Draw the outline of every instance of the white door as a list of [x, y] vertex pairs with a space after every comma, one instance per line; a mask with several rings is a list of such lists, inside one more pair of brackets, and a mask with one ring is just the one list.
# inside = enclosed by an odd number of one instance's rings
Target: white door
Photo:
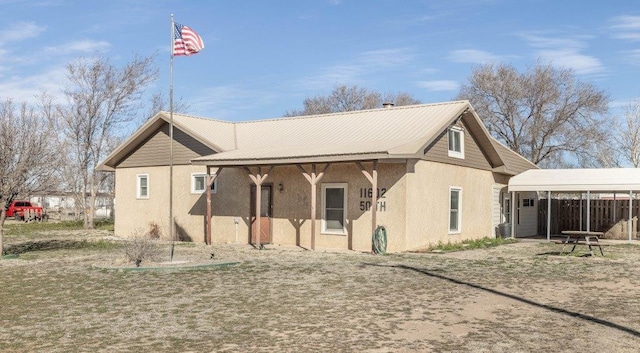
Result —
[[517, 202], [516, 213], [516, 225], [517, 223], [516, 234], [519, 237], [537, 235], [537, 217], [538, 203], [537, 194], [534, 192], [522, 192], [520, 193], [516, 193]]

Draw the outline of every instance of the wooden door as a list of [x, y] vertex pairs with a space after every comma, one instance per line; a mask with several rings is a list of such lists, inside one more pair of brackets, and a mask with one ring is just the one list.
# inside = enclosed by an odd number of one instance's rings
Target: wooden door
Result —
[[273, 205], [272, 196], [272, 185], [263, 185], [261, 188], [261, 209], [260, 216], [256, 221], [255, 212], [256, 208], [255, 204], [256, 190], [255, 184], [251, 188], [251, 218], [252, 222], [251, 233], [251, 244], [255, 244], [255, 239], [257, 222], [260, 222], [260, 244], [270, 244], [272, 240], [271, 234], [272, 222], [272, 209]]

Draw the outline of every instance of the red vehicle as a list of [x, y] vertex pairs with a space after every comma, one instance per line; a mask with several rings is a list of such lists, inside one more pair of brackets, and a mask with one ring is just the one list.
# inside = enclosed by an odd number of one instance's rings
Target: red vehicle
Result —
[[43, 211], [42, 207], [37, 206], [33, 206], [30, 201], [22, 200], [14, 200], [7, 209], [6, 213], [6, 217], [8, 218], [12, 217], [16, 220], [30, 220], [37, 219], [39, 220], [43, 218]]

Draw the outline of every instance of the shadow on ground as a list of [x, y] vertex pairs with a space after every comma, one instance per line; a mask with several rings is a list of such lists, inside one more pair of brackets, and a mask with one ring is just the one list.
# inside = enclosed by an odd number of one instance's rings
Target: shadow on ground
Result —
[[467, 282], [439, 274], [434, 271], [427, 270], [405, 265], [386, 265], [371, 263], [364, 263], [364, 265], [369, 266], [390, 267], [413, 271], [431, 277], [480, 290], [511, 299], [536, 307], [560, 314], [598, 324], [627, 333], [636, 337], [640, 337], [640, 332], [634, 329], [592, 316], [577, 312], [541, 303], [522, 297], [482, 286], [474, 283]]
[[23, 254], [28, 252], [41, 251], [63, 250], [74, 249], [82, 249], [90, 246], [90, 242], [86, 240], [63, 240], [52, 239], [48, 240], [30, 241], [13, 244], [5, 245], [3, 253], [4, 255], [12, 254], [16, 255]]

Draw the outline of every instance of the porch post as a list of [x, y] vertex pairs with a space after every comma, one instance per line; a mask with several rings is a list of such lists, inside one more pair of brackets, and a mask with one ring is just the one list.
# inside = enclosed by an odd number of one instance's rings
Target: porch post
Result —
[[255, 202], [256, 208], [255, 210], [256, 234], [255, 233], [256, 238], [254, 242], [254, 246], [259, 249], [261, 248], [260, 244], [261, 238], [261, 225], [260, 221], [261, 201], [261, 187], [273, 167], [270, 167], [266, 173], [262, 175], [262, 167], [258, 165], [256, 174], [254, 175], [248, 167], [244, 167], [249, 176], [256, 186], [256, 198]]
[[590, 191], [587, 191], [587, 228], [587, 232], [590, 232]]
[[551, 217], [551, 191], [548, 191], [547, 194], [547, 241], [550, 241], [550, 237]]
[[613, 218], [611, 223], [615, 225], [617, 223], [616, 216], [616, 192], [614, 192], [613, 197]]
[[307, 173], [305, 169], [300, 165], [296, 165], [300, 170], [311, 186], [311, 249], [315, 251], [315, 234], [317, 206], [317, 185], [324, 175], [330, 164], [328, 162], [319, 174], [316, 174], [316, 164], [311, 164], [311, 174]]
[[579, 223], [580, 223], [579, 227], [579, 231], [582, 231], [583, 229], [583, 212], [582, 214], [583, 207], [582, 202], [583, 204], [582, 195], [583, 195], [581, 191], [580, 195], [579, 212]]
[[629, 191], [629, 212], [628, 231], [628, 239], [630, 243], [632, 240], [632, 231], [633, 211], [633, 206], [632, 191]]
[[206, 204], [205, 227], [205, 243], [210, 246], [212, 242], [212, 238], [211, 234], [212, 232], [211, 225], [212, 208], [211, 193], [211, 188], [218, 176], [222, 169], [223, 168], [216, 168], [212, 175], [211, 171], [211, 167], [207, 165], [206, 184]]
[[515, 214], [515, 204], [516, 200], [515, 195], [515, 191], [512, 191], [511, 194], [511, 238], [515, 238], [516, 233], [515, 228], [516, 227], [515, 220], [516, 215]]
[[373, 163], [372, 170], [371, 174], [364, 168], [361, 162], [356, 162], [361, 171], [367, 179], [371, 182], [372, 186], [371, 210], [372, 212], [371, 216], [372, 218], [372, 228], [371, 232], [372, 236], [376, 229], [377, 225], [377, 200], [378, 194], [377, 187], [378, 183], [377, 164], [377, 160], [374, 160]]

